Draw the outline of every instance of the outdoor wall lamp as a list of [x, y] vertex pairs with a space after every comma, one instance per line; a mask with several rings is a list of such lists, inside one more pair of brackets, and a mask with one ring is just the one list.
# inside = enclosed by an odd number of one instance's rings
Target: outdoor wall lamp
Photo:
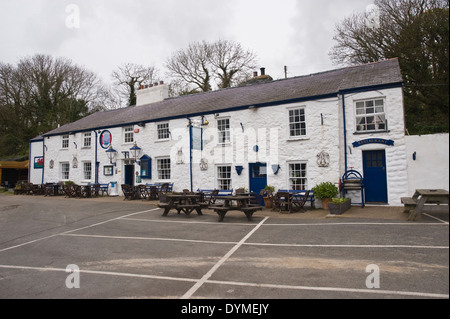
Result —
[[138, 148], [136, 141], [135, 140], [134, 145], [131, 149], [130, 147], [131, 154], [136, 162], [137, 162], [137, 158], [138, 158], [142, 150], [139, 146]]
[[110, 160], [110, 164], [112, 164], [116, 165], [117, 164], [112, 162], [115, 157], [117, 153], [117, 151], [116, 150], [112, 148], [112, 144], [106, 152], [109, 160]]
[[209, 125], [209, 124], [208, 120], [204, 117], [206, 116], [202, 116], [202, 124], [200, 125], [205, 126]]

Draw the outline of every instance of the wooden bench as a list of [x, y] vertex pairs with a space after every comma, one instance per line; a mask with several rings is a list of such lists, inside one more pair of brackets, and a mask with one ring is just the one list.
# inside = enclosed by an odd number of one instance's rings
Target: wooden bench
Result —
[[264, 208], [261, 206], [238, 207], [230, 206], [232, 207], [226, 207], [217, 205], [213, 205], [208, 208], [214, 210], [219, 216], [219, 222], [222, 222], [226, 214], [230, 211], [243, 211], [249, 221], [251, 221], [254, 213], [255, 212]]
[[418, 201], [419, 200], [408, 197], [403, 197], [402, 196], [401, 201], [404, 205], [404, 213], [410, 213], [410, 211], [415, 209], [418, 203]]

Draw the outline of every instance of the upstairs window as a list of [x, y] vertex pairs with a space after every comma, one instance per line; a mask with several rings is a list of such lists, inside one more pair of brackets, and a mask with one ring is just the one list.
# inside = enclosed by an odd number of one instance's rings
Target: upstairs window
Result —
[[63, 135], [62, 137], [62, 141], [61, 148], [64, 149], [68, 149], [69, 147], [69, 135]]
[[157, 139], [160, 140], [165, 140], [170, 138], [169, 123], [160, 123], [162, 124], [157, 124]]
[[218, 143], [221, 144], [225, 144], [230, 143], [230, 120], [228, 119], [219, 119], [221, 120], [217, 120], [218, 139]]
[[305, 109], [303, 108], [297, 108], [295, 109], [290, 109], [289, 112], [289, 136], [292, 138], [306, 136], [306, 122]]
[[124, 143], [133, 143], [134, 141], [134, 130], [133, 126], [129, 126], [131, 127], [125, 127], [124, 130]]
[[360, 101], [356, 101], [356, 132], [367, 132], [386, 131], [387, 129], [386, 117], [385, 112], [384, 99], [370, 99], [372, 100]]
[[84, 133], [83, 136], [83, 147], [88, 148], [92, 147], [91, 146], [91, 134], [90, 132], [88, 133]]

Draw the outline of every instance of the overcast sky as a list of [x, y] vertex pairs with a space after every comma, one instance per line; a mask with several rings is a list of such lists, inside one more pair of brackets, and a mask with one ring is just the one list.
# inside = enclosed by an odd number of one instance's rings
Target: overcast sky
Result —
[[276, 79], [284, 77], [284, 65], [288, 66], [289, 76], [303, 75], [336, 68], [332, 65], [328, 55], [333, 43], [335, 24], [355, 12], [365, 12], [372, 0], [158, 0], [0, 0], [0, 61], [15, 64], [24, 56], [40, 53], [66, 57], [96, 73], [108, 82], [112, 71], [122, 64], [127, 62], [158, 67], [164, 80], [164, 62], [174, 51], [185, 48], [193, 41], [226, 39], [236, 41], [257, 54], [260, 66], [266, 67], [266, 73]]

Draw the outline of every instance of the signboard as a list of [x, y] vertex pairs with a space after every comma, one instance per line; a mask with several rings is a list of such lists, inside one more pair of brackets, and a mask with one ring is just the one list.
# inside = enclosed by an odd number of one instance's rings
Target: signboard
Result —
[[202, 138], [202, 128], [196, 127], [191, 127], [192, 132], [191, 136], [192, 140], [192, 149], [195, 150], [201, 150], [203, 149]]
[[34, 169], [42, 169], [44, 166], [44, 158], [41, 156], [37, 157], [34, 157]]
[[359, 147], [363, 145], [370, 144], [382, 144], [390, 146], [394, 146], [394, 142], [393, 140], [389, 140], [378, 138], [371, 138], [367, 139], [359, 141], [353, 143], [353, 146], [354, 148]]
[[103, 149], [107, 149], [111, 146], [112, 140], [112, 136], [111, 134], [107, 129], [100, 134], [99, 141], [100, 144]]

